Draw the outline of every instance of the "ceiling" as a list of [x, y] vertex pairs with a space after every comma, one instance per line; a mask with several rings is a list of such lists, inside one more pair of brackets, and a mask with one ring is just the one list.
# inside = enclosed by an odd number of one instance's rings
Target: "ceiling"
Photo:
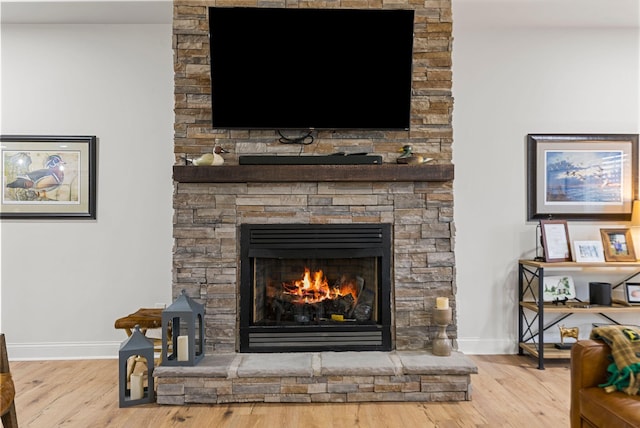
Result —
[[638, 28], [640, 23], [640, 2], [636, 0], [452, 0], [454, 22], [454, 26], [476, 27], [586, 27], [584, 28], [603, 27]]
[[96, 0], [89, 1], [81, 0], [69, 0], [65, 1], [51, 0], [0, 0], [0, 23], [5, 24], [130, 24], [168, 24], [172, 22], [173, 4], [172, 0]]
[[[636, 0], [452, 0], [454, 20], [454, 25], [461, 27], [515, 27], [639, 27], [640, 19], [640, 2]], [[168, 0], [0, 0], [0, 23], [5, 24], [17, 23], [92, 24], [100, 23], [109, 24], [120, 23], [124, 24], [145, 23], [155, 24], [162, 23], [171, 23], [173, 2]]]

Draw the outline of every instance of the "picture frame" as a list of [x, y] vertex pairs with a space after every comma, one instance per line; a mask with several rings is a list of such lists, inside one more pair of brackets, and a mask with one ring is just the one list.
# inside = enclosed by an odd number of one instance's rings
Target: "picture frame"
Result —
[[638, 134], [527, 134], [527, 220], [554, 219], [600, 221], [629, 221], [631, 217], [633, 200], [638, 199]]
[[609, 262], [636, 261], [636, 257], [630, 229], [626, 228], [615, 228], [613, 229], [600, 229], [604, 250], [605, 260]]
[[625, 282], [625, 294], [627, 302], [631, 305], [640, 305], [640, 282]]
[[57, 136], [35, 135], [0, 135], [0, 149], [2, 185], [2, 194], [0, 198], [0, 219], [96, 219], [96, 178], [97, 140], [96, 136]]
[[571, 276], [544, 276], [543, 287], [543, 301], [548, 302], [568, 300], [576, 298], [576, 293], [574, 281]]
[[569, 237], [567, 221], [563, 220], [540, 220], [542, 243], [544, 254], [544, 258], [545, 262], [557, 262], [572, 261], [572, 256]]
[[602, 241], [574, 241], [574, 251], [576, 262], [605, 262], [603, 245]]

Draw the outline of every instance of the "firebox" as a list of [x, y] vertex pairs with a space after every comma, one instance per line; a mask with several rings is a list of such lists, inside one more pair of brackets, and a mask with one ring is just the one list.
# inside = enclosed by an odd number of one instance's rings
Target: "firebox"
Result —
[[391, 255], [391, 224], [350, 224], [328, 225], [286, 224], [243, 224], [241, 229], [240, 326], [240, 352], [353, 351], [391, 351]]

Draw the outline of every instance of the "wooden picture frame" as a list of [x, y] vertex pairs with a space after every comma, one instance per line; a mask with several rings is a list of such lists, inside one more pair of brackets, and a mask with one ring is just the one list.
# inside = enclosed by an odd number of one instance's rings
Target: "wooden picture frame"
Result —
[[96, 150], [97, 140], [95, 136], [44, 136], [0, 135], [0, 150], [2, 178], [2, 194], [0, 198], [0, 219], [96, 219]]
[[600, 229], [604, 250], [605, 260], [609, 262], [636, 261], [635, 252], [630, 229], [626, 228], [619, 228], [617, 229]]
[[545, 262], [557, 262], [572, 261], [572, 255], [569, 237], [567, 221], [563, 220], [540, 220], [542, 243], [544, 254], [544, 258]]
[[633, 200], [638, 199], [638, 134], [527, 134], [527, 220], [553, 219], [603, 221], [627, 221], [631, 219]]

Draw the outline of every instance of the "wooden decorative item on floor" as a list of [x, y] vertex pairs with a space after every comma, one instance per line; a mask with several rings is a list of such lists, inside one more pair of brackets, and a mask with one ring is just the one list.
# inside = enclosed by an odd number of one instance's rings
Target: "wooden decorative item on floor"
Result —
[[[122, 317], [116, 320], [114, 325], [116, 329], [124, 329], [128, 337], [132, 336], [132, 331], [135, 326], [138, 326], [143, 335], [147, 335], [147, 330], [152, 329], [160, 329], [162, 324], [162, 315], [163, 309], [157, 308], [140, 308], [135, 312], [124, 317]], [[161, 363], [160, 356], [161, 354], [162, 338], [153, 338], [154, 348], [158, 355], [155, 364], [158, 365]], [[169, 338], [172, 332], [168, 330]]]
[[4, 334], [0, 334], [0, 412], [2, 423], [4, 428], [18, 428], [17, 415], [14, 400], [15, 394], [15, 390], [9, 367], [8, 356], [6, 347], [5, 336]]

